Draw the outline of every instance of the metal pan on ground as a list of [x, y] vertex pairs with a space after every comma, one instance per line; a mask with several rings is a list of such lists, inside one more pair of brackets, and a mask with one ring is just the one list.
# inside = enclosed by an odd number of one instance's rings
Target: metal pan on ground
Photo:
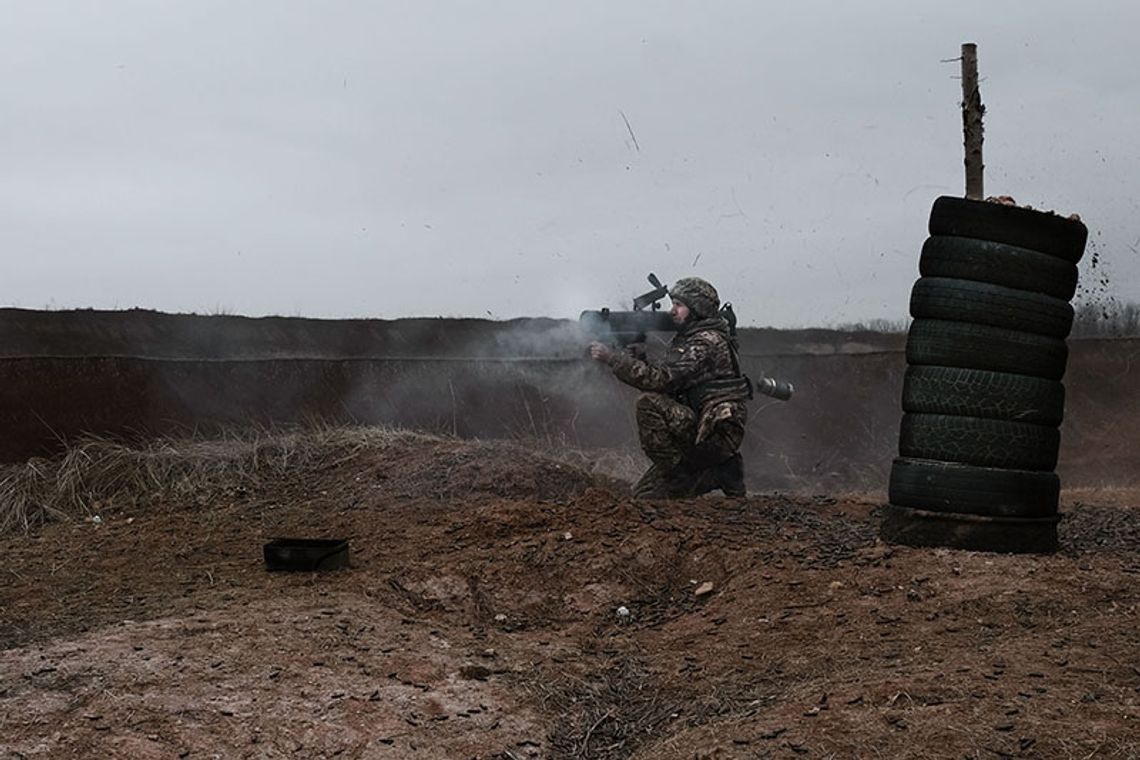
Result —
[[291, 538], [275, 538], [264, 545], [263, 550], [266, 569], [270, 571], [299, 571], [308, 572], [332, 570], [349, 567], [349, 551], [347, 539]]

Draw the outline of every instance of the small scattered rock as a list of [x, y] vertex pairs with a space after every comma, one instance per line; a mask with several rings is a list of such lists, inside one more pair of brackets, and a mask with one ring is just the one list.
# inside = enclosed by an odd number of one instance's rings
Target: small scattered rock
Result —
[[491, 676], [492, 671], [484, 666], [476, 665], [465, 665], [459, 669], [459, 674], [463, 679], [472, 680], [485, 681]]
[[710, 594], [714, 588], [713, 582], [704, 582], [694, 590], [694, 596], [701, 597]]

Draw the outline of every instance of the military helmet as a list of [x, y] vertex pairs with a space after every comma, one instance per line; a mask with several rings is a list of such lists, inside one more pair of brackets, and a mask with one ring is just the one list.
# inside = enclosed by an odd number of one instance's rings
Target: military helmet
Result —
[[700, 319], [713, 317], [718, 313], [720, 305], [719, 297], [716, 290], [710, 283], [703, 279], [695, 277], [686, 277], [677, 281], [669, 291], [670, 298], [686, 305], [694, 317]]

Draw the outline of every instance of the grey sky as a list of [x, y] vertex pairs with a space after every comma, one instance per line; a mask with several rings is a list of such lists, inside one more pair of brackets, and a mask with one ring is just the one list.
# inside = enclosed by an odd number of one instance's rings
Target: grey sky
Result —
[[[960, 92], [955, 58], [965, 40], [978, 43], [986, 115], [986, 190], [1041, 208], [1081, 213], [1113, 295], [1129, 301], [1140, 283], [1140, 55], [1134, 38], [1140, 7], [1131, 2], [685, 2], [299, 2], [295, 0], [0, 2], [0, 244], [6, 260], [0, 303], [31, 308], [93, 307], [340, 317], [577, 315], [582, 308], [626, 307], [652, 270], [667, 281], [696, 273], [713, 281], [747, 324], [786, 326], [904, 317], [931, 201], [939, 194], [962, 195]], [[1089, 255], [1081, 276], [1092, 285]]]

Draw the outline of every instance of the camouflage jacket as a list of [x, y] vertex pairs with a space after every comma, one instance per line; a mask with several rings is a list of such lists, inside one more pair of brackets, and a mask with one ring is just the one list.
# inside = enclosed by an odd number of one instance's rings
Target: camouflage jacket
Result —
[[702, 440], [716, 422], [733, 418], [743, 425], [745, 420], [747, 396], [739, 392], [728, 392], [709, 394], [693, 394], [709, 381], [740, 377], [726, 323], [720, 316], [688, 323], [673, 338], [664, 361], [659, 363], [639, 360], [627, 353], [614, 352], [608, 362], [615, 376], [624, 383], [644, 391], [664, 393], [693, 407], [699, 421], [697, 441]]

